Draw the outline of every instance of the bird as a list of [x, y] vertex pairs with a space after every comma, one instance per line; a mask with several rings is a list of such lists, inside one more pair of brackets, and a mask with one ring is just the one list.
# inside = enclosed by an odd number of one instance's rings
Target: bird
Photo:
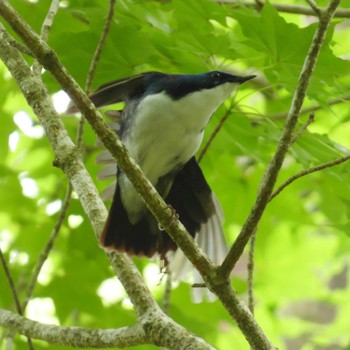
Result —
[[[227, 250], [222, 228], [222, 212], [218, 201], [207, 182], [195, 156], [201, 144], [205, 128], [217, 108], [243, 83], [255, 77], [255, 75], [240, 76], [220, 71], [211, 71], [198, 74], [169, 74], [158, 72], [148, 72], [110, 82], [101, 86], [89, 96], [91, 100], [97, 108], [122, 102], [126, 105], [121, 112], [109, 112], [114, 120], [111, 124], [133, 158], [165, 201], [174, 211], [191, 236], [195, 238], [203, 250], [213, 257], [222, 256]], [[99, 163], [111, 163], [100, 176], [101, 178], [116, 177], [118, 181], [114, 187], [110, 187], [106, 197], [113, 197], [107, 220], [100, 236], [100, 243], [103, 248], [127, 253], [131, 255], [152, 257], [158, 254], [166, 262], [168, 255], [177, 251], [177, 245], [167, 233], [159, 225], [126, 175], [116, 164], [111, 154], [107, 151], [99, 157]]]

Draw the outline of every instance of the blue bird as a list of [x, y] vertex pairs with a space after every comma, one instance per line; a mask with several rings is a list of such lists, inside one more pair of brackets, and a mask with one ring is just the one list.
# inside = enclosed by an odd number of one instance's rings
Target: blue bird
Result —
[[[218, 71], [199, 74], [167, 74], [156, 72], [149, 72], [105, 84], [98, 88], [90, 97], [97, 108], [124, 101], [125, 107], [121, 114], [117, 133], [144, 173], [167, 203], [172, 206], [189, 233], [194, 237], [199, 233], [198, 239], [206, 253], [215, 250], [217, 245], [222, 250], [226, 250], [220, 220], [220, 208], [194, 156], [202, 143], [204, 129], [218, 106], [241, 84], [256, 76], [238, 76]], [[157, 252], [167, 262], [167, 253], [178, 248], [168, 234], [161, 229], [140, 196], [122, 170], [118, 167], [112, 170], [118, 179], [107, 221], [100, 239], [101, 245], [106, 248], [134, 255], [153, 257]], [[103, 160], [113, 162], [113, 158], [108, 156]]]

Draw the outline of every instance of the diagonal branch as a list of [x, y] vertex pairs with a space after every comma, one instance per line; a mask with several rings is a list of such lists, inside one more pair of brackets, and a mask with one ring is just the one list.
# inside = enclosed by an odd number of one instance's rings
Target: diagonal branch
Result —
[[[271, 3], [270, 3], [276, 10], [280, 12], [287, 13], [302, 15], [313, 16], [318, 16], [313, 9], [309, 7], [296, 4]], [[260, 10], [261, 8], [261, 4], [260, 0], [258, 5], [256, 1], [226, 0], [215, 0], [221, 4], [230, 5], [235, 6], [233, 7], [242, 6], [251, 7]], [[336, 18], [350, 18], [350, 8], [340, 8], [335, 11], [334, 16]], [[324, 8], [320, 8], [321, 12], [325, 10]]]
[[228, 276], [232, 270], [242, 253], [251, 236], [255, 231], [268, 203], [284, 159], [292, 139], [293, 135], [306, 94], [307, 89], [313, 72], [332, 17], [336, 9], [339, 4], [340, 0], [331, 0], [327, 8], [320, 19], [319, 25], [314, 35], [309, 51], [305, 60], [293, 98], [291, 106], [286, 123], [284, 127], [275, 153], [271, 161], [266, 170], [260, 185], [256, 201], [236, 240], [233, 244], [228, 254], [221, 267], [221, 272], [224, 276]]
[[[23, 314], [23, 309], [20, 303], [17, 291], [12, 277], [10, 273], [9, 269], [2, 251], [0, 246], [0, 260], [2, 265], [11, 290], [14, 299], [18, 314], [22, 316]], [[32, 350], [34, 349], [30, 336], [27, 336], [27, 341], [29, 349]], [[11, 338], [13, 337], [11, 333]]]
[[68, 208], [69, 208], [72, 190], [72, 186], [69, 184], [68, 189], [67, 187], [65, 198], [64, 198], [62, 207], [59, 214], [58, 218], [47, 242], [39, 257], [37, 262], [33, 270], [31, 278], [27, 289], [25, 298], [22, 304], [22, 310], [25, 310], [29, 302], [32, 297], [40, 272], [52, 249], [59, 233], [66, 215]]

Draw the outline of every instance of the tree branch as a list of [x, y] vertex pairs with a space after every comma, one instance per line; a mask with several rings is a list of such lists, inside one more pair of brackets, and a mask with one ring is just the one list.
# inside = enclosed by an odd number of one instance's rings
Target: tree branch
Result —
[[342, 157], [335, 160], [324, 163], [302, 171], [293, 176], [287, 180], [280, 186], [271, 194], [270, 201], [273, 199], [285, 189], [285, 188], [298, 179], [307, 175], [338, 165], [349, 160], [350, 160], [350, 155], [349, 155]]
[[213, 141], [223, 126], [223, 125], [229, 116], [230, 115], [230, 111], [227, 111], [224, 115], [220, 120], [219, 123], [211, 134], [208, 140], [203, 148], [200, 153], [198, 157], [198, 163], [200, 163], [205, 154]]
[[84, 348], [115, 348], [113, 347], [123, 348], [147, 343], [147, 337], [141, 325], [138, 325], [116, 329], [86, 329], [78, 327], [67, 327], [45, 324], [34, 321], [6, 310], [0, 309], [0, 325], [10, 329], [26, 336], [46, 341], [52, 344], [56, 344]]
[[[0, 259], [4, 269], [6, 277], [8, 281], [15, 303], [17, 311], [19, 315], [23, 315], [23, 310], [21, 306], [16, 288], [9, 269], [2, 251], [0, 246]], [[27, 340], [28, 346], [30, 350], [34, 350], [34, 348], [30, 336], [27, 336]], [[9, 335], [12, 339], [12, 334], [10, 335], [9, 333]]]
[[294, 144], [301, 136], [303, 134], [310, 124], [314, 122], [314, 113], [311, 113], [308, 118], [307, 120], [295, 134], [292, 138], [291, 141], [290, 145]]
[[88, 72], [86, 84], [85, 89], [88, 93], [90, 92], [93, 79], [94, 76], [96, 71], [97, 65], [100, 59], [102, 51], [110, 29], [114, 13], [115, 6], [116, 0], [110, 0], [109, 3], [109, 7], [107, 17], [98, 44], [94, 53], [90, 67]]
[[316, 16], [320, 18], [322, 15], [322, 11], [315, 2], [314, 0], [306, 0], [315, 14], [316, 14]]
[[2, 251], [1, 246], [0, 248], [0, 260], [4, 270], [13, 298], [14, 301], [16, 306], [17, 311], [19, 315], [23, 315], [22, 307], [21, 306], [16, 288], [12, 277], [5, 258]]
[[59, 233], [66, 215], [68, 208], [69, 208], [72, 190], [71, 184], [69, 184], [66, 193], [58, 218], [55, 225], [45, 246], [41, 253], [35, 266], [27, 289], [25, 299], [22, 304], [22, 310], [25, 310], [29, 301], [31, 298], [39, 276], [40, 272], [52, 249], [56, 239]]
[[277, 147], [274, 155], [266, 170], [260, 185], [256, 201], [236, 240], [233, 244], [229, 252], [220, 269], [221, 273], [228, 277], [242, 253], [253, 232], [255, 231], [269, 201], [280, 170], [284, 159], [292, 139], [309, 83], [317, 61], [318, 56], [331, 20], [340, 0], [331, 0], [327, 8], [320, 19], [319, 25], [314, 35], [309, 51], [305, 60], [293, 98], [290, 110]]
[[[350, 95], [347, 95], [340, 98], [330, 99], [332, 100], [327, 101], [327, 105], [330, 106], [337, 104], [346, 102], [350, 100]], [[318, 111], [319, 110], [323, 108], [323, 106], [319, 105], [315, 105], [303, 109], [300, 111], [300, 115], [307, 114]], [[288, 116], [288, 112], [282, 112], [284, 113], [280, 113], [267, 116], [268, 118], [273, 120], [286, 119]]]
[[[275, 3], [269, 3], [280, 12], [303, 15], [312, 16], [317, 16], [317, 15], [312, 8], [306, 6], [285, 4]], [[221, 1], [223, 0], [217, 0], [218, 3], [228, 5], [232, 5], [236, 7], [241, 6], [252, 7], [260, 11], [260, 6], [255, 2], [231, 0]], [[346, 8], [340, 8], [335, 11], [334, 16], [336, 18], [350, 18], [350, 9]], [[325, 8], [320, 8], [321, 12], [325, 12]]]

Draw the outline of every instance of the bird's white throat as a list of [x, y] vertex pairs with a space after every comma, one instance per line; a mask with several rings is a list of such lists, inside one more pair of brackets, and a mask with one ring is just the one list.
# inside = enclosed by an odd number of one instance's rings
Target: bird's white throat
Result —
[[[204, 128], [219, 105], [237, 88], [238, 84], [226, 83], [211, 89], [205, 89], [191, 93], [180, 99], [176, 100], [171, 99], [165, 92], [150, 95], [141, 100], [134, 112], [132, 127], [123, 134], [123, 140], [131, 155], [137, 162], [153, 185], [156, 185], [159, 179], [185, 164], [197, 151], [202, 141]], [[119, 180], [123, 204], [127, 210], [131, 222], [136, 223], [143, 215], [145, 206], [141, 198], [136, 192], [127, 178], [123, 175]]]

